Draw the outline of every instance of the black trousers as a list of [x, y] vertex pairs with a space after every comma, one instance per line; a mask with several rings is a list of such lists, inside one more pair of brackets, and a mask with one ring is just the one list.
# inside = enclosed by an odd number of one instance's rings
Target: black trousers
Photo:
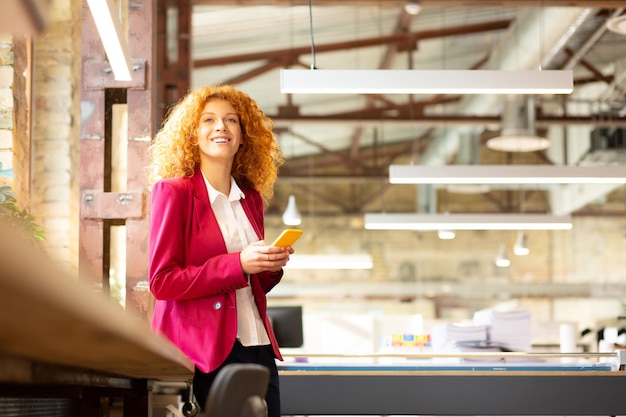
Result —
[[273, 352], [271, 345], [245, 347], [237, 339], [229, 355], [219, 368], [209, 373], [205, 373], [201, 371], [196, 367], [193, 381], [193, 387], [194, 395], [200, 407], [204, 410], [210, 389], [213, 382], [219, 372], [225, 365], [233, 363], [253, 363], [265, 366], [270, 370], [270, 376], [267, 393], [265, 398], [268, 408], [268, 417], [280, 417], [281, 413], [280, 408], [280, 402], [279, 381], [277, 368]]

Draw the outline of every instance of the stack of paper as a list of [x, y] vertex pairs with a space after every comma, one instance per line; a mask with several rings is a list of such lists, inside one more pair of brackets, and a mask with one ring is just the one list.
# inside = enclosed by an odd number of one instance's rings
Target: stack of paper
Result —
[[458, 350], [458, 342], [487, 342], [487, 326], [481, 325], [469, 325], [441, 324], [443, 325], [433, 326], [431, 333], [432, 333], [432, 345], [435, 350], [445, 351]]
[[515, 351], [523, 351], [527, 352], [531, 350], [532, 337], [531, 334], [531, 314], [529, 310], [509, 311], [483, 310], [474, 315], [474, 324], [487, 325], [489, 328], [489, 341]]

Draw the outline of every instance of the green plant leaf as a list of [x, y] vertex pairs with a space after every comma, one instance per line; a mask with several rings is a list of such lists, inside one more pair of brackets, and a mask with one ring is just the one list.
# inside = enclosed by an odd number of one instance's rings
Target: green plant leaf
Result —
[[[45, 240], [45, 233], [43, 229], [36, 221], [36, 217], [33, 215], [26, 209], [18, 207], [16, 195], [12, 191], [11, 186], [0, 186], [0, 216], [4, 217], [11, 224], [20, 228], [28, 235], [38, 241], [42, 241]], [[0, 162], [0, 175], [6, 175], [6, 173], [13, 170], [2, 170]]]

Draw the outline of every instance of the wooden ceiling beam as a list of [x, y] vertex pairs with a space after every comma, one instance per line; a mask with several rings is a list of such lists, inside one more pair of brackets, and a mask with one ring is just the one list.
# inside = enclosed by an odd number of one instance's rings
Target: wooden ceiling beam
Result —
[[283, 67], [282, 63], [278, 61], [270, 61], [265, 64], [258, 67], [252, 70], [229, 79], [224, 82], [226, 84], [239, 84], [256, 77], [275, 69]]
[[[472, 33], [480, 33], [507, 29], [511, 23], [511, 19], [506, 19], [492, 22], [413, 32], [395, 33], [388, 35], [363, 39], [318, 45], [315, 47], [316, 53], [332, 52], [380, 45], [393, 44], [403, 48], [410, 42], [415, 42], [426, 39], [465, 35]], [[297, 56], [311, 54], [311, 47], [300, 47], [258, 52], [238, 55], [199, 59], [193, 62], [193, 68], [200, 68], [246, 62], [268, 60], [282, 60], [286, 63], [297, 62]]]

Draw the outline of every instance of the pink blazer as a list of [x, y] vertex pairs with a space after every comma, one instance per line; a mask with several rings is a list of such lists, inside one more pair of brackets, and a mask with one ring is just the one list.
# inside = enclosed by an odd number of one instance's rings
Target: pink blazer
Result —
[[[237, 329], [237, 319], [235, 290], [248, 285], [239, 260], [239, 253], [227, 253], [226, 246], [210, 203], [202, 174], [198, 169], [193, 178], [173, 178], [162, 180], [153, 186], [150, 229], [150, 289], [156, 300], [152, 322], [153, 329], [166, 336], [187, 355], [202, 372], [214, 371], [224, 361], [234, 345]], [[266, 312], [266, 295], [280, 280], [283, 274], [282, 270], [276, 273], [269, 272], [251, 275], [250, 282], [255, 300], [269, 336], [276, 358], [283, 360]], [[242, 206], [259, 238], [264, 239], [264, 206], [260, 195], [255, 189], [243, 188], [245, 198], [241, 200]]]

